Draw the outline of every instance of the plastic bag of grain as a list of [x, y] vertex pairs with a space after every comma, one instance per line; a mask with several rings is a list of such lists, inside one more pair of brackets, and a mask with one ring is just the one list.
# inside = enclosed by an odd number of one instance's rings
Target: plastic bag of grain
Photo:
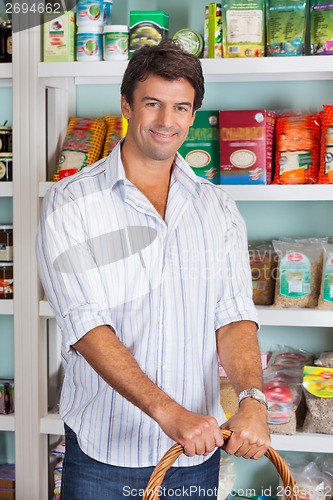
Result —
[[303, 427], [303, 431], [308, 432], [315, 432], [326, 434], [333, 434], [333, 421], [332, 417], [333, 411], [333, 368], [318, 366], [304, 366], [303, 382], [303, 386], [307, 407], [307, 412]]
[[292, 307], [306, 307], [313, 308], [317, 306], [320, 289], [322, 271], [323, 251], [321, 243], [311, 240], [291, 240], [287, 241], [279, 240], [273, 240], [273, 245], [274, 249], [278, 255], [278, 268], [275, 291], [274, 304], [279, 307], [287, 308]]
[[317, 366], [321, 366], [331, 368], [333, 368], [333, 352], [331, 351], [322, 351], [317, 359], [315, 359], [314, 364]]
[[250, 263], [252, 278], [253, 300], [256, 305], [271, 305], [274, 300], [274, 296], [277, 260], [277, 255], [275, 252], [271, 241], [250, 241], [248, 246]]
[[329, 243], [325, 242], [327, 243], [322, 243], [323, 251], [323, 269], [321, 283], [320, 294], [318, 302], [318, 309], [324, 309], [333, 310], [333, 243]]

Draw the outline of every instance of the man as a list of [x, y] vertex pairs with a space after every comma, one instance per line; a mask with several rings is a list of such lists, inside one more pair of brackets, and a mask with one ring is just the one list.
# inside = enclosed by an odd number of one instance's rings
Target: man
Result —
[[[253, 304], [245, 225], [235, 205], [222, 188], [198, 177], [176, 152], [186, 137], [204, 97], [204, 83], [200, 61], [167, 39], [156, 46], [142, 48], [135, 52], [125, 72], [121, 88], [121, 110], [128, 123], [127, 134], [108, 157], [53, 186], [45, 197], [37, 239], [37, 253], [41, 280], [62, 332], [62, 352], [65, 374], [61, 398], [60, 413], [65, 423], [66, 443], [62, 487], [62, 500], [118, 500], [128, 496], [140, 498], [154, 466], [175, 441], [183, 444], [185, 452], [167, 473], [160, 498], [174, 498], [181, 491], [193, 499], [214, 498], [211, 491], [218, 488], [219, 447], [223, 446], [228, 453], [256, 459], [262, 456], [269, 445], [265, 402], [261, 390], [261, 367], [257, 337], [257, 315]], [[239, 411], [226, 423], [219, 399], [218, 355], [240, 399]], [[228, 443], [224, 446], [219, 425], [234, 431]]]

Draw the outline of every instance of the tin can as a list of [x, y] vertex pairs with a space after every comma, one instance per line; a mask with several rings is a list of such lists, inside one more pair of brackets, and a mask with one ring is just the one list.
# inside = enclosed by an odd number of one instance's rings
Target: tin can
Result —
[[0, 153], [0, 182], [8, 182], [12, 181], [12, 153]]
[[0, 299], [13, 299], [14, 291], [13, 267], [13, 262], [0, 262]]
[[13, 225], [9, 224], [2, 224], [0, 227], [0, 261], [13, 261]]
[[128, 60], [128, 27], [125, 25], [104, 25], [103, 44], [103, 59], [107, 61], [118, 60]]
[[7, 153], [12, 152], [12, 127], [8, 126], [0, 126], [0, 153]]

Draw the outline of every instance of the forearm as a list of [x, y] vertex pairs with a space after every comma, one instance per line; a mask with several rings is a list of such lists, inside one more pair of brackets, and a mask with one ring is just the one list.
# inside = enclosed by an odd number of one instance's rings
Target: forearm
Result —
[[239, 394], [242, 390], [250, 388], [257, 388], [262, 391], [262, 368], [260, 354], [260, 350], [257, 335], [257, 324], [251, 321], [239, 321], [222, 327], [216, 332], [217, 338], [217, 347], [220, 360], [237, 394]]
[[129, 350], [123, 345], [114, 332], [109, 326], [104, 325], [95, 328], [90, 331], [72, 347], [79, 352], [102, 378], [113, 388], [124, 397], [158, 422], [166, 407], [170, 405], [178, 405], [169, 396], [154, 384], [142, 370]]

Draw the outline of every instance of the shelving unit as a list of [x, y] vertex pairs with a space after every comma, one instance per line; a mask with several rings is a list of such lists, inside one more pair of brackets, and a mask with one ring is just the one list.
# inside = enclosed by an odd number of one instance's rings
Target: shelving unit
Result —
[[0, 431], [14, 431], [15, 429], [15, 416], [11, 414], [9, 415], [0, 415]]
[[0, 184], [0, 197], [12, 197], [13, 193], [13, 183], [11, 182], [3, 182], [1, 183]]
[[[14, 303], [13, 299], [7, 299], [5, 300], [0, 300], [0, 315], [12, 315], [14, 312]], [[1, 426], [0, 428], [1, 430]]]

